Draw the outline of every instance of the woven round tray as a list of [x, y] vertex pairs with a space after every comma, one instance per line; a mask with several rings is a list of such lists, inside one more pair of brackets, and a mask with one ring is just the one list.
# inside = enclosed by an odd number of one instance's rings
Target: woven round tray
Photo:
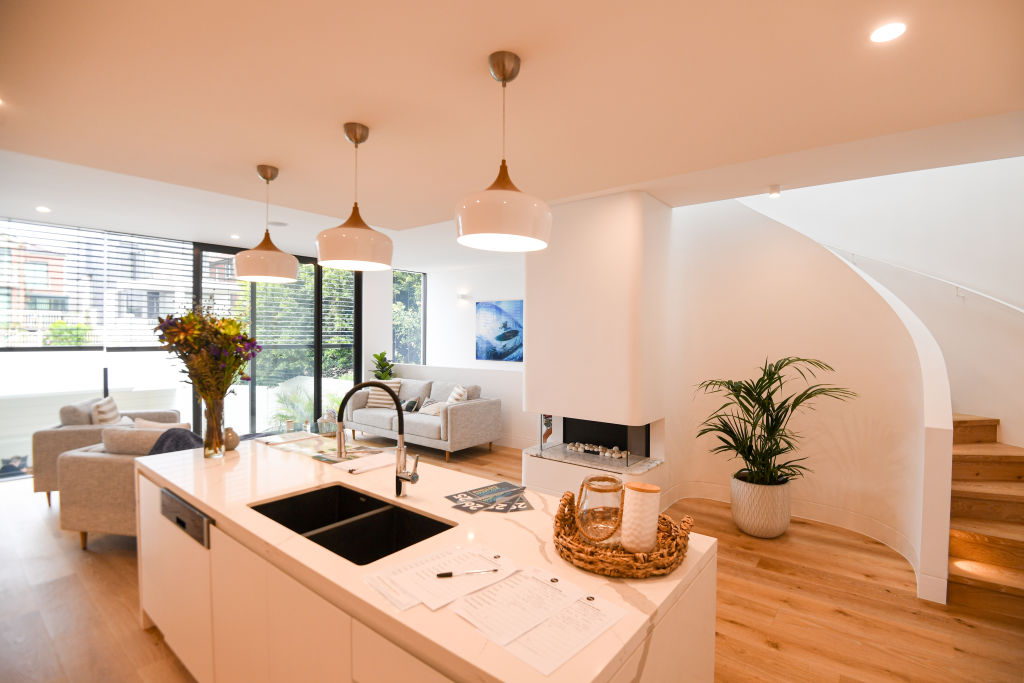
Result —
[[581, 537], [577, 524], [575, 510], [575, 495], [569, 490], [562, 497], [554, 521], [554, 543], [557, 551], [563, 559], [582, 569], [607, 576], [626, 578], [643, 578], [668, 574], [682, 563], [687, 549], [689, 532], [693, 524], [693, 518], [687, 515], [677, 523], [664, 514], [659, 515], [656, 548], [648, 553], [629, 553], [618, 544], [603, 547], [591, 544]]

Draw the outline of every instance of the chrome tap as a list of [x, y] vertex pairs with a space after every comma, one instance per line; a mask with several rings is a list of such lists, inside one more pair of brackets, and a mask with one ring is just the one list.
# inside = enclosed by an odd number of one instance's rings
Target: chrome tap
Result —
[[384, 389], [394, 402], [398, 416], [398, 428], [397, 443], [395, 451], [395, 496], [400, 497], [406, 495], [407, 484], [414, 484], [420, 479], [417, 471], [418, 467], [419, 455], [413, 456], [413, 465], [411, 470], [407, 470], [407, 458], [404, 441], [404, 414], [398, 397], [390, 387], [380, 381], [367, 381], [355, 385], [346, 394], [342, 400], [338, 410], [339, 428], [337, 434], [337, 442], [339, 457], [344, 459], [347, 454], [344, 432], [344, 409], [351, 396], [362, 388], [373, 386]]

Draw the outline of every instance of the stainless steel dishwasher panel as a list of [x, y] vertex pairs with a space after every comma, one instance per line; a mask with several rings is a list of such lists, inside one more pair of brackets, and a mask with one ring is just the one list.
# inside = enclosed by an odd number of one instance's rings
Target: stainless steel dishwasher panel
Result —
[[197, 542], [206, 548], [210, 548], [209, 527], [212, 522], [211, 518], [164, 487], [161, 491], [161, 514], [181, 529]]

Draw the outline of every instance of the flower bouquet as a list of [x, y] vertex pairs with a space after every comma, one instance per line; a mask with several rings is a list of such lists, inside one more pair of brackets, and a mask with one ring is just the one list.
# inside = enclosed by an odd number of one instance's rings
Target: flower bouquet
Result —
[[236, 319], [216, 317], [209, 309], [197, 308], [179, 317], [171, 315], [159, 319], [156, 327], [162, 347], [178, 356], [184, 363], [189, 380], [204, 403], [206, 422], [204, 453], [206, 457], [221, 457], [224, 453], [224, 429], [223, 420], [224, 400], [237, 378], [247, 382], [251, 379], [245, 372], [246, 364], [261, 351], [262, 347], [253, 339], [242, 332], [241, 324]]

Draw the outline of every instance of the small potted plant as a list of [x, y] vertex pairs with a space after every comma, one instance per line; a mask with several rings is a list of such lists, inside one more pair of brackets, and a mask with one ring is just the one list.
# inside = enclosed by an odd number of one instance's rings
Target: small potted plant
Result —
[[372, 355], [375, 364], [374, 373], [374, 377], [379, 380], [387, 380], [393, 378], [393, 374], [394, 364], [388, 361], [386, 352], [384, 351]]
[[[786, 357], [772, 363], [765, 361], [759, 378], [742, 380], [707, 380], [697, 386], [706, 394], [725, 394], [726, 401], [702, 423], [697, 437], [713, 433], [719, 442], [712, 452], [728, 453], [743, 460], [744, 465], [731, 479], [732, 516], [740, 530], [752, 536], [774, 538], [785, 532], [790, 522], [790, 481], [808, 471], [801, 463], [807, 457], [793, 457], [800, 437], [788, 427], [790, 419], [802, 407], [813, 408], [812, 400], [823, 397], [846, 400], [857, 396], [851, 390], [828, 384], [811, 384], [816, 371], [835, 371], [823, 361], [794, 357]], [[796, 392], [783, 392], [791, 378], [784, 376], [787, 368], [798, 374], [807, 386]]]

